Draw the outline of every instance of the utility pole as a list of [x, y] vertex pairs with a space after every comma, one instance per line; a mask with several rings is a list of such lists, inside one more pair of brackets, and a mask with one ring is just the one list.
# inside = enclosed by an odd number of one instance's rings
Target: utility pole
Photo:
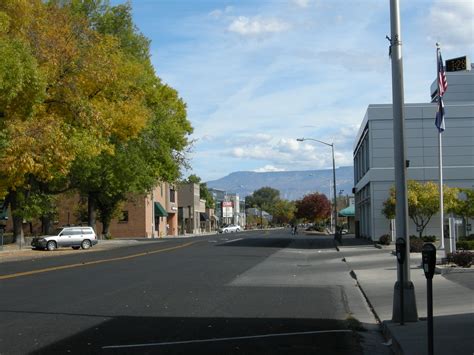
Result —
[[[402, 45], [400, 27], [400, 19], [399, 0], [390, 0], [391, 36], [392, 85], [393, 111], [393, 131], [395, 186], [397, 195], [396, 202], [396, 236], [405, 240], [406, 244], [406, 257], [402, 263], [397, 264], [397, 281], [394, 287], [392, 321], [398, 322], [402, 319], [407, 322], [414, 322], [418, 321], [418, 317], [416, 305], [414, 286], [410, 278], [410, 245], [408, 233], [408, 211], [407, 188], [406, 172], [407, 166], [404, 133], [404, 95], [403, 78]], [[400, 297], [400, 288], [403, 289], [403, 297]], [[401, 315], [402, 308], [404, 315]]]

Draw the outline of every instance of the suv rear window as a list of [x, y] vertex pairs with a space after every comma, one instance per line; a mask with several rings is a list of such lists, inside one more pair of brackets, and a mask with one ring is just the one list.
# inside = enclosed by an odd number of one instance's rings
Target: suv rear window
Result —
[[93, 234], [93, 230], [89, 228], [82, 228], [82, 233], [85, 234]]

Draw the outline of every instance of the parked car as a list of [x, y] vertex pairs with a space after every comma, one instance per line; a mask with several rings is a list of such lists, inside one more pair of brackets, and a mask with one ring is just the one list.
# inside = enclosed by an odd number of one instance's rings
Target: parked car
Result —
[[229, 224], [231, 225], [226, 225], [219, 228], [218, 232], [221, 233], [226, 233], [239, 232], [241, 231], [241, 227], [239, 225], [235, 225]]
[[97, 237], [92, 227], [64, 227], [56, 230], [54, 234], [45, 236], [41, 236], [33, 239], [31, 243], [33, 249], [45, 249], [52, 251], [60, 247], [71, 247], [76, 250], [80, 248], [87, 249], [98, 243]]

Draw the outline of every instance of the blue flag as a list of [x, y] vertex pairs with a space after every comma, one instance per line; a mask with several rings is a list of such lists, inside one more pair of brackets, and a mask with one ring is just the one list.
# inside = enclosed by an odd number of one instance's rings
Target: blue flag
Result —
[[436, 114], [435, 124], [437, 128], [440, 133], [444, 131], [445, 130], [444, 115], [445, 110], [444, 109], [444, 105], [441, 95], [438, 99], [438, 108]]

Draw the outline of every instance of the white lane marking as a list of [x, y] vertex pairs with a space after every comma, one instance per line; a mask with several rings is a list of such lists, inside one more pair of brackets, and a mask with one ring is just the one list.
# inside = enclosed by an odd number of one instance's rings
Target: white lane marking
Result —
[[201, 339], [182, 341], [165, 342], [157, 343], [134, 344], [124, 345], [115, 345], [103, 346], [102, 349], [112, 349], [125, 348], [144, 347], [159, 346], [176, 345], [198, 343], [211, 342], [230, 341], [237, 340], [254, 339], [276, 337], [286, 336], [303, 335], [317, 334], [332, 333], [351, 333], [353, 330], [324, 330], [322, 331], [314, 331], [298, 332], [282, 333], [268, 334], [249, 336], [219, 338]]
[[244, 239], [242, 238], [235, 238], [237, 239], [232, 239], [225, 242], [220, 243], [219, 245], [222, 245], [230, 243]]

